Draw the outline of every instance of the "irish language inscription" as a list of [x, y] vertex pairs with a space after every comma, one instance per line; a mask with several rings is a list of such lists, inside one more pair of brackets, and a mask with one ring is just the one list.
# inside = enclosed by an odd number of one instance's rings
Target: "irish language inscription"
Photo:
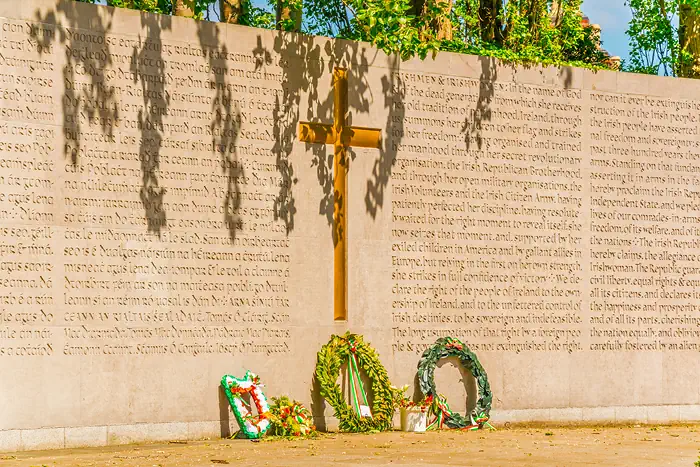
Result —
[[283, 177], [286, 160], [275, 155], [274, 108], [283, 89], [282, 70], [289, 65], [279, 56], [267, 55], [262, 63], [253, 51], [228, 52], [225, 44], [187, 43], [52, 26], [2, 19], [0, 47], [0, 220], [0, 358], [144, 355], [266, 355], [292, 352], [289, 277], [293, 259], [285, 224], [275, 213], [274, 204], [287, 181]]

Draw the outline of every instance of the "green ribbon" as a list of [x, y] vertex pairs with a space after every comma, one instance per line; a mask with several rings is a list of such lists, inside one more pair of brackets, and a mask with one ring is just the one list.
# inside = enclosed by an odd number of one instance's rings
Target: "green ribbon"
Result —
[[360, 375], [355, 353], [354, 352], [355, 347], [354, 342], [349, 342], [350, 346], [350, 350], [348, 363], [348, 367], [350, 374], [350, 384], [352, 388], [352, 402], [359, 417], [362, 418], [362, 414], [360, 409], [356, 387], [356, 380], [361, 393], [365, 407], [369, 405], [367, 397]]

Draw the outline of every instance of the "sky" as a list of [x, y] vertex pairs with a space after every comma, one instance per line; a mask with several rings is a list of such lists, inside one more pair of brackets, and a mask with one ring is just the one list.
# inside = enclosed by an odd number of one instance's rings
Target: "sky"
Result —
[[629, 7], [624, 4], [624, 0], [583, 0], [582, 9], [583, 13], [589, 17], [591, 23], [600, 25], [601, 29], [601, 38], [603, 43], [603, 47], [613, 56], [619, 56], [623, 59], [628, 58], [628, 39], [625, 33], [631, 15]]

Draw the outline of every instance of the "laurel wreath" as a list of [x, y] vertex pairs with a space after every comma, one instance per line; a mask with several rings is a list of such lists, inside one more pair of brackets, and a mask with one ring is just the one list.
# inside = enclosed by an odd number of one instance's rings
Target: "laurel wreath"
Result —
[[[361, 335], [352, 334], [348, 332], [342, 336], [333, 335], [328, 343], [321, 348], [317, 355], [317, 362], [315, 374], [320, 387], [320, 392], [322, 396], [334, 410], [334, 415], [339, 421], [340, 431], [353, 432], [386, 431], [391, 429], [394, 410], [394, 394], [390, 384], [388, 374], [385, 368], [381, 363], [376, 352], [369, 344], [365, 343]], [[373, 398], [371, 417], [361, 417], [345, 401], [340, 387], [337, 382], [342, 364], [348, 362], [352, 354], [355, 356], [358, 365], [372, 382], [371, 387]]]
[[[467, 346], [457, 339], [446, 337], [437, 340], [435, 344], [424, 351], [418, 365], [418, 376], [421, 390], [426, 398], [433, 401], [432, 410], [437, 419], [437, 427], [445, 426], [458, 429], [479, 428], [488, 422], [493, 397], [486, 372], [475, 354], [467, 348]], [[434, 379], [435, 368], [440, 360], [449, 357], [457, 357], [464, 368], [472, 374], [476, 380], [479, 396], [476, 406], [468, 417], [452, 411], [443, 396], [438, 394]]]

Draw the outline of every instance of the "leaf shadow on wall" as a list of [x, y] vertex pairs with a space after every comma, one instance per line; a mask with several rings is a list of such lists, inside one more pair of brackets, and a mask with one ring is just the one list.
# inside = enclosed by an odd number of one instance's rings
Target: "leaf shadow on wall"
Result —
[[[492, 120], [493, 103], [495, 96], [495, 83], [498, 78], [498, 66], [506, 67], [515, 72], [521, 67], [527, 69], [534, 69], [533, 65], [523, 64], [517, 65], [491, 57], [477, 57], [481, 69], [479, 79], [479, 92], [474, 110], [469, 113], [463, 123], [461, 131], [464, 135], [465, 146], [467, 151], [475, 149], [479, 151], [490, 149], [484, 146], [485, 138], [483, 134], [483, 124]], [[569, 67], [559, 68], [558, 78], [565, 89], [571, 88], [573, 81], [573, 69]], [[478, 162], [478, 152], [474, 154], [474, 162]], [[540, 72], [544, 74], [544, 69], [540, 67]]]
[[[144, 46], [133, 46], [130, 70], [133, 86], [140, 84], [143, 104], [138, 113], [138, 123], [140, 130], [139, 155], [141, 166], [142, 181], [140, 191], [140, 198], [144, 209], [148, 231], [160, 235], [163, 228], [167, 228], [167, 218], [163, 202], [167, 189], [159, 183], [159, 176], [161, 157], [161, 151], [166, 134], [163, 116], [169, 114], [170, 96], [166, 91], [167, 79], [165, 67], [147, 67], [143, 63], [151, 63], [155, 59], [157, 64], [167, 61], [162, 47], [153, 47], [148, 49]], [[162, 31], [172, 29], [172, 17], [165, 15], [157, 15], [141, 12], [141, 27], [145, 37], [139, 37], [139, 43], [147, 41], [156, 44], [162, 44]]]
[[[107, 143], [114, 143], [113, 122], [120, 118], [116, 88], [105, 83], [104, 74], [106, 67], [113, 65], [113, 54], [103, 37], [111, 31], [114, 9], [104, 9], [100, 15], [94, 6], [73, 2], [59, 2], [55, 11], [48, 11], [43, 17], [40, 10], [35, 12], [36, 24], [32, 25], [29, 35], [31, 40], [37, 43], [40, 57], [53, 52], [54, 46], [61, 45], [65, 48], [67, 59], [62, 72], [64, 89], [60, 104], [63, 112], [63, 121], [62, 126], [64, 155], [76, 167], [80, 165], [80, 160], [90, 148], [82, 148], [81, 137], [84, 131], [90, 131], [91, 122], [97, 122], [103, 136], [102, 140]], [[84, 122], [88, 122], [88, 129], [83, 128]]]
[[[300, 120], [333, 124], [334, 98], [332, 89], [333, 71], [335, 67], [349, 65], [358, 78], [352, 77], [348, 81], [348, 104], [350, 109], [362, 113], [368, 113], [371, 99], [371, 91], [364, 77], [370, 66], [361, 43], [336, 41], [293, 33], [276, 32], [272, 50], [268, 50], [263, 44], [263, 38], [259, 35], [253, 53], [257, 59], [256, 71], [278, 58], [283, 61], [282, 72], [283, 91], [275, 97], [273, 137], [277, 168], [281, 177], [280, 189], [274, 204], [275, 220], [283, 219], [288, 234], [294, 229], [294, 217], [297, 211], [293, 190], [297, 180], [290, 158], [298, 134], [297, 127]], [[344, 234], [334, 222], [335, 203], [346, 203], [345, 199], [334, 192], [333, 155], [332, 145], [306, 143], [306, 151], [311, 153], [309, 164], [316, 169], [317, 180], [321, 190], [321, 197], [319, 201], [319, 214], [325, 217], [330, 227], [334, 246]], [[327, 95], [319, 95], [318, 90], [324, 79], [330, 86]], [[348, 155], [350, 161], [354, 159], [355, 154], [350, 147]], [[352, 113], [347, 119], [347, 124], [352, 125]]]
[[214, 79], [209, 85], [216, 88], [211, 107], [212, 118], [209, 128], [211, 136], [211, 153], [219, 158], [219, 167], [226, 180], [226, 185], [223, 191], [223, 203], [224, 223], [229, 234], [231, 244], [235, 243], [237, 232], [243, 228], [243, 221], [240, 215], [240, 209], [242, 200], [240, 183], [245, 176], [244, 166], [240, 163], [238, 156], [238, 141], [243, 117], [239, 97], [234, 95], [231, 84], [228, 80], [229, 72], [228, 62], [225, 58], [228, 54], [228, 48], [221, 36], [223, 32], [220, 24], [200, 21], [196, 23], [197, 27], [197, 36], [202, 50], [206, 51], [207, 64], [210, 69], [219, 71], [214, 75]]
[[367, 181], [365, 199], [366, 212], [374, 219], [383, 207], [385, 200], [385, 190], [389, 183], [393, 168], [396, 162], [397, 150], [403, 140], [405, 111], [404, 104], [406, 93], [405, 84], [400, 80], [401, 58], [397, 55], [387, 57], [390, 72], [381, 78], [384, 108], [388, 109], [383, 138], [383, 144], [378, 156], [374, 163], [371, 178]]
[[[137, 135], [129, 142], [137, 144], [141, 173], [139, 196], [143, 207], [147, 231], [159, 236], [168, 225], [166, 210], [166, 189], [159, 179], [162, 159], [168, 159], [161, 154], [167, 139], [180, 132], [191, 131], [188, 117], [175, 121], [172, 116], [165, 120], [172, 110], [170, 77], [164, 65], [150, 66], [174, 60], [163, 41], [163, 32], [173, 30], [173, 21], [192, 21], [169, 16], [140, 12], [141, 33], [129, 54], [116, 53], [106, 37], [111, 33], [116, 9], [75, 2], [59, 2], [54, 10], [42, 15], [41, 10], [35, 13], [36, 22], [47, 27], [32, 27], [30, 36], [39, 46], [40, 52], [44, 53], [59, 44], [66, 48], [67, 61], [63, 70], [63, 93], [62, 97], [64, 153], [76, 169], [91, 161], [94, 151], [114, 151], [116, 146], [125, 143], [116, 139], [128, 133], [113, 134], [118, 122], [121, 129], [129, 115], [122, 115], [127, 96], [140, 96], [141, 103], [130, 105], [136, 114]], [[218, 164], [225, 175], [223, 219], [232, 242], [243, 224], [238, 214], [241, 201], [239, 181], [245, 175], [238, 159], [236, 144], [240, 131], [241, 113], [236, 98], [227, 84], [227, 74], [215, 74], [214, 83], [216, 93], [212, 101], [212, 117], [209, 127], [211, 135], [211, 150], [220, 160]], [[196, 25], [200, 47], [210, 52], [205, 55], [208, 65], [227, 71], [226, 56], [227, 49], [220, 34], [221, 25], [197, 20]], [[130, 78], [131, 84], [123, 87], [108, 75], [109, 71]], [[90, 135], [91, 147], [83, 147], [87, 135], [98, 124], [100, 136]], [[290, 194], [291, 202], [286, 204], [293, 215], [294, 204]]]
[[[298, 125], [300, 120], [332, 124], [334, 116], [333, 73], [335, 66], [351, 66], [350, 73], [356, 73], [348, 79], [348, 107], [358, 113], [368, 113], [371, 100], [371, 91], [365, 76], [370, 66], [361, 43], [336, 41], [293, 33], [276, 32], [271, 50], [265, 47], [262, 35], [258, 35], [253, 54], [256, 59], [256, 71], [261, 71], [279, 59], [282, 64], [282, 92], [275, 96], [274, 109], [271, 114], [274, 123], [273, 132], [274, 144], [272, 150], [276, 157], [276, 166], [281, 179], [278, 194], [274, 203], [274, 220], [283, 220], [288, 234], [294, 230], [297, 209], [293, 189], [297, 181], [294, 167], [290, 159], [298, 134]], [[335, 202], [346, 203], [344, 199], [334, 192], [333, 146], [307, 143], [305, 154], [312, 153], [308, 163], [315, 168], [318, 184], [321, 189], [318, 211], [331, 229], [331, 238], [335, 246], [344, 234], [334, 222]], [[321, 430], [325, 429], [325, 404], [314, 375], [311, 390], [311, 409], [315, 423]], [[350, 149], [347, 154], [350, 161], [354, 159], [355, 153]], [[323, 95], [319, 94], [319, 87], [329, 90]], [[352, 115], [348, 115], [347, 124], [352, 125]]]
[[[498, 77], [497, 73], [498, 61], [490, 57], [479, 57], [478, 59], [481, 69], [479, 80], [479, 92], [474, 110], [468, 114], [463, 123], [461, 131], [464, 135], [464, 140], [467, 151], [474, 150], [473, 144], [476, 144], [476, 150], [483, 150], [484, 140], [482, 126], [484, 122], [489, 122], [492, 118], [492, 112], [491, 105], [495, 95], [495, 88], [493, 83]], [[478, 162], [478, 156], [474, 156], [474, 162]]]
[[[144, 210], [148, 231], [159, 235], [167, 223], [163, 202], [165, 190], [159, 183], [160, 150], [163, 139], [163, 114], [167, 114], [169, 101], [165, 88], [166, 76], [163, 67], [148, 68], [142, 65], [144, 57], [163, 59], [162, 50], [154, 46], [156, 57], [145, 47], [146, 39], [151, 43], [160, 43], [162, 30], [172, 29], [170, 16], [141, 13], [141, 24], [146, 33], [133, 48], [131, 55], [115, 54], [106, 38], [111, 32], [115, 8], [95, 6], [78, 2], [59, 2], [55, 11], [49, 11], [43, 17], [40, 10], [35, 13], [36, 22], [55, 26], [53, 35], [43, 32], [43, 28], [32, 28], [32, 36], [44, 49], [59, 43], [66, 48], [67, 61], [63, 70], [64, 91], [61, 101], [63, 116], [64, 154], [78, 171], [93, 158], [92, 151], [104, 151], [95, 147], [102, 143], [113, 148], [123, 142], [116, 139], [114, 128], [124, 123], [126, 116], [120, 115], [120, 100], [139, 85], [143, 104], [138, 113], [138, 155], [141, 165], [142, 181], [139, 194]], [[107, 75], [109, 71], [130, 77], [134, 87], [127, 89], [111, 83], [114, 78]], [[80, 140], [88, 135], [95, 144], [84, 149]], [[99, 137], [89, 133], [96, 122], [101, 132]], [[147, 113], [148, 108], [159, 108], [159, 113]]]

